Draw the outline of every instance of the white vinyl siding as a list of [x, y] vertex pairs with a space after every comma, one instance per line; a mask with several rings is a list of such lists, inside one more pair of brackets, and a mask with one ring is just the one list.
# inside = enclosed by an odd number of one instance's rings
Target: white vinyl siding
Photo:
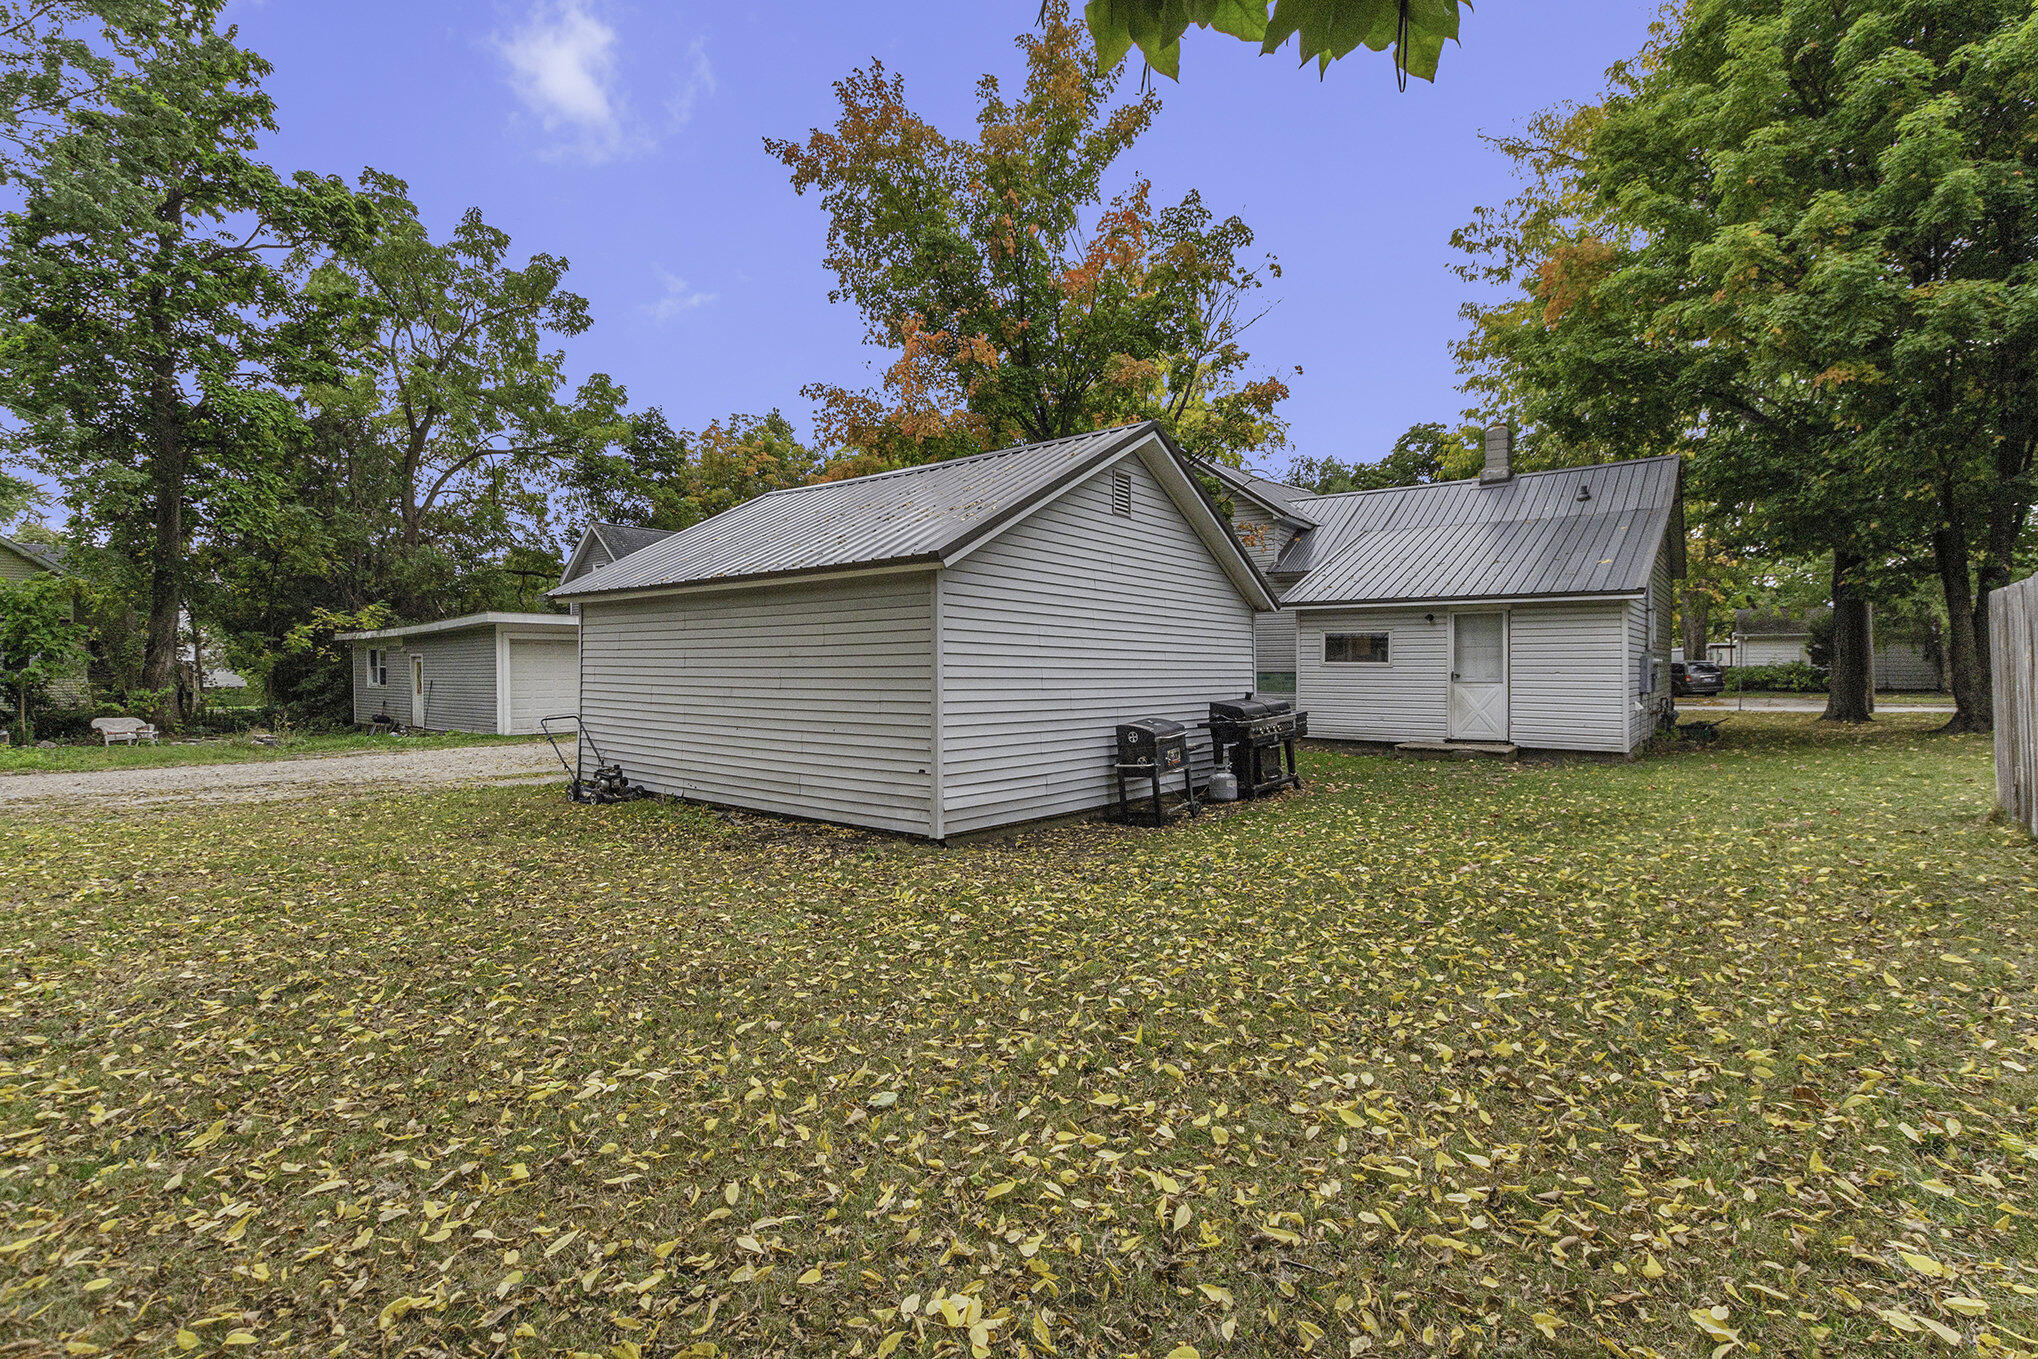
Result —
[[[1116, 724], [1149, 715], [1191, 723], [1206, 721], [1211, 700], [1243, 696], [1254, 687], [1253, 610], [1143, 462], [1129, 458], [1116, 466], [1132, 473], [1133, 515], [1113, 515], [1108, 469], [1077, 485], [944, 573], [941, 590], [945, 834], [1096, 808], [1116, 796], [1110, 769]], [[1209, 767], [1207, 734], [1194, 732], [1189, 745], [1199, 780]]]
[[[1424, 609], [1363, 609], [1359, 610], [1309, 610], [1298, 613], [1297, 707], [1309, 713], [1310, 735], [1324, 738], [1389, 742], [1446, 739], [1449, 612]], [[1329, 633], [1387, 633], [1390, 660], [1385, 664], [1325, 663], [1325, 637]], [[1434, 623], [1424, 616], [1434, 611]]]
[[1618, 752], [1631, 749], [1629, 715], [1633, 704], [1637, 662], [1631, 662], [1627, 623], [1631, 612], [1639, 618], [1640, 602], [1614, 600], [1605, 602], [1523, 605], [1510, 607], [1510, 740], [1525, 748]]
[[605, 756], [655, 793], [888, 830], [930, 834], [932, 680], [931, 585], [928, 573], [911, 573], [829, 582], [582, 603], [580, 711], [584, 725]]
[[[1447, 739], [1450, 609], [1422, 607], [1300, 611], [1297, 707], [1308, 711], [1311, 734], [1322, 738], [1387, 742]], [[1526, 748], [1628, 751], [1627, 602], [1615, 600], [1602, 603], [1505, 605], [1508, 618], [1509, 740]], [[1333, 633], [1387, 633], [1390, 659], [1386, 664], [1325, 663], [1324, 636]]]
[[[1295, 685], [1297, 634], [1296, 612], [1290, 610], [1257, 613], [1254, 620], [1255, 667], [1259, 677], [1255, 682], [1273, 693], [1292, 693]], [[1267, 677], [1286, 676], [1285, 687]]]
[[1808, 661], [1808, 638], [1803, 636], [1772, 636], [1755, 635], [1743, 637], [1736, 664], [1748, 666], [1781, 665]]
[[538, 733], [540, 718], [577, 712], [578, 702], [578, 648], [576, 639], [522, 638], [512, 635], [507, 638], [509, 734]]
[[[1628, 749], [1635, 748], [1655, 734], [1660, 715], [1671, 711], [1674, 701], [1670, 690], [1669, 663], [1674, 637], [1674, 587], [1666, 548], [1659, 553], [1650, 578], [1650, 601], [1632, 601], [1629, 606], [1629, 664]], [[1655, 662], [1655, 687], [1651, 692], [1643, 693], [1644, 657]]]
[[1263, 571], [1270, 571], [1290, 535], [1269, 513], [1257, 506], [1241, 500], [1235, 500], [1231, 521], [1235, 532], [1250, 559]]

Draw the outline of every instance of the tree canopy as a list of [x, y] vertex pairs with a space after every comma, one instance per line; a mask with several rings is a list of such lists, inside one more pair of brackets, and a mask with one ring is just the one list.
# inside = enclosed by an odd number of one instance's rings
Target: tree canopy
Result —
[[1085, 431], [1123, 420], [1157, 417], [1195, 450], [1221, 456], [1279, 441], [1284, 431], [1274, 412], [1287, 390], [1276, 378], [1248, 379], [1241, 336], [1255, 317], [1246, 300], [1279, 270], [1273, 260], [1245, 263], [1254, 236], [1238, 217], [1218, 221], [1193, 191], [1170, 207], [1155, 208], [1150, 184], [1136, 176], [1112, 192], [1108, 172], [1155, 117], [1157, 97], [1113, 103], [1119, 70], [1098, 71], [1086, 37], [1059, 4], [1048, 6], [1040, 31], [1018, 39], [1028, 67], [1024, 89], [1010, 98], [989, 75], [979, 81], [976, 136], [952, 138], [911, 111], [901, 78], [876, 62], [837, 83], [839, 122], [800, 141], [768, 140], [767, 148], [788, 166], [795, 190], [818, 193], [830, 219], [826, 264], [838, 281], [831, 297], [858, 307], [869, 342], [895, 354], [877, 390], [855, 391], [824, 383], [810, 387], [821, 443], [854, 451], [833, 470], [859, 471]]
[[1150, 68], [1178, 80], [1181, 40], [1190, 27], [1206, 28], [1260, 46], [1261, 54], [1273, 54], [1295, 38], [1302, 65], [1315, 60], [1322, 74], [1331, 64], [1363, 46], [1375, 52], [1392, 51], [1397, 70], [1427, 80], [1434, 80], [1444, 43], [1459, 39], [1461, 0], [1276, 0], [1270, 5], [1263, 0], [1089, 0], [1084, 15], [1097, 49], [1100, 69], [1114, 68], [1136, 45]]

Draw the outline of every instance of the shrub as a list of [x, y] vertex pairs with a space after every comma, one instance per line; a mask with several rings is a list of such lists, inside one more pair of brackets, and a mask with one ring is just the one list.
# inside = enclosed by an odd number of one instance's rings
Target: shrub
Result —
[[1828, 691], [1828, 674], [1824, 669], [1802, 662], [1793, 662], [1788, 664], [1732, 667], [1724, 671], [1727, 691], [1737, 692], [1756, 691], [1803, 693], [1823, 693]]

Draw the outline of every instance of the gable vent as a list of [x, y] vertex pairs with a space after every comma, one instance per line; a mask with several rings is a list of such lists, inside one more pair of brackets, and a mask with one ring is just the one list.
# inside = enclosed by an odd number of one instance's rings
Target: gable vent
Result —
[[1132, 517], [1133, 495], [1132, 477], [1129, 471], [1120, 470], [1113, 473], [1112, 482], [1112, 511], [1114, 515], [1127, 518]]

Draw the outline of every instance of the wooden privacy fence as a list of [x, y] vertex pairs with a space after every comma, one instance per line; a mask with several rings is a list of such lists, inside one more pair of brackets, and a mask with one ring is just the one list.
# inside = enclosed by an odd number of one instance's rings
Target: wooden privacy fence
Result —
[[2019, 823], [2038, 835], [2038, 576], [1991, 592], [1989, 603], [1997, 794], [2000, 806]]

